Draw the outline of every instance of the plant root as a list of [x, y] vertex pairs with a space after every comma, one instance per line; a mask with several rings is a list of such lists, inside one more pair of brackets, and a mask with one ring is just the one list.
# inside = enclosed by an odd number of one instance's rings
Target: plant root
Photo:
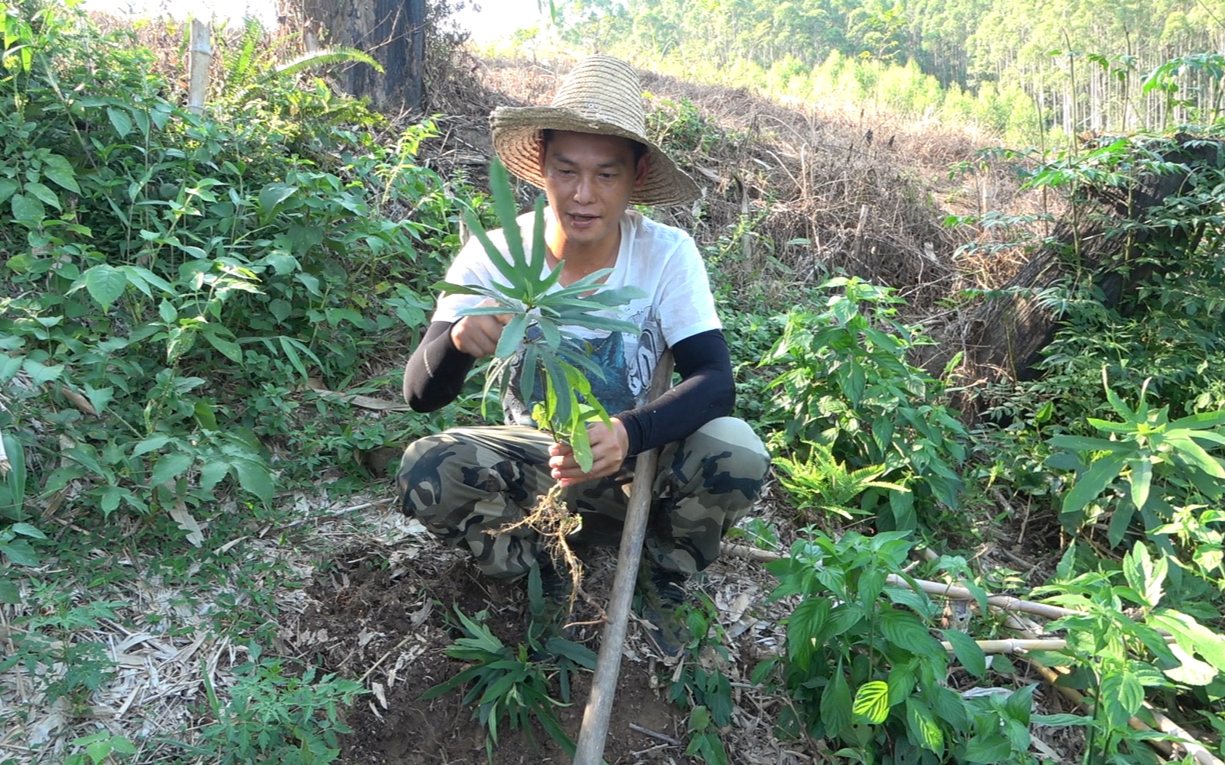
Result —
[[554, 483], [547, 493], [539, 497], [531, 512], [518, 521], [503, 526], [490, 533], [498, 535], [528, 526], [539, 535], [544, 548], [559, 572], [569, 576], [571, 585], [568, 598], [566, 619], [573, 612], [575, 600], [582, 590], [583, 564], [569, 544], [567, 536], [581, 528], [581, 517], [575, 513], [570, 512], [562, 498], [564, 487], [559, 483]]

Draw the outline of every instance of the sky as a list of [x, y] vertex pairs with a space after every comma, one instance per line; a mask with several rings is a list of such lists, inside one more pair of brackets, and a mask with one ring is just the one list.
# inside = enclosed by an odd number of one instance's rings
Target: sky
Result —
[[[271, 0], [85, 0], [85, 8], [140, 15], [166, 13], [176, 18], [194, 17], [204, 19], [215, 16], [223, 18], [241, 18], [247, 15], [254, 15], [267, 21], [271, 20], [274, 4]], [[533, 25], [542, 19], [535, 0], [483, 0], [480, 12], [468, 9], [456, 15], [456, 21], [473, 32], [473, 39], [479, 42], [487, 42], [505, 36], [518, 29]]]

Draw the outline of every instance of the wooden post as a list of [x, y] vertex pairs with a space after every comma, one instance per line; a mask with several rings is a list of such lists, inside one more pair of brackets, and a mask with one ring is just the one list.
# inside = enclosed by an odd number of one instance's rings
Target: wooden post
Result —
[[212, 57], [211, 34], [211, 25], [193, 18], [191, 25], [188, 100], [188, 110], [197, 115], [203, 112], [208, 87], [209, 71]]
[[[622, 656], [622, 651], [650, 508], [659, 455], [658, 448], [638, 455], [630, 494], [606, 625], [600, 648], [590, 696], [586, 706], [573, 765], [601, 765]], [[666, 351], [659, 361], [651, 383], [650, 400], [657, 398], [670, 387], [673, 365], [671, 351]]]

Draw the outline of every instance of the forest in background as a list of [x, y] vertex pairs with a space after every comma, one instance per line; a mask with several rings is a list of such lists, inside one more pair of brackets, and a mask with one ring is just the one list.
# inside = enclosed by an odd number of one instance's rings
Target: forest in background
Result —
[[1225, 4], [1217, 0], [1090, 1], [940, 0], [787, 0], [573, 0], [557, 4], [558, 26], [565, 41], [580, 48], [624, 55], [642, 64], [700, 80], [747, 86], [808, 101], [845, 98], [857, 105], [875, 105], [922, 116], [971, 121], [1018, 142], [1039, 146], [1043, 130], [1053, 129], [1065, 136], [1086, 132], [1125, 132], [1190, 122], [1211, 123], [1221, 108], [1222, 45], [1225, 41]]

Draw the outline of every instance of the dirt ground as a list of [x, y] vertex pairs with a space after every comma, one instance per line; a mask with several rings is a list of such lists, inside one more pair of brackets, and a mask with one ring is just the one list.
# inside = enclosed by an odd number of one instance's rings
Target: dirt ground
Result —
[[[521, 643], [527, 622], [527, 595], [523, 584], [504, 584], [482, 577], [467, 557], [442, 547], [426, 535], [411, 535], [391, 546], [378, 540], [348, 548], [320, 567], [307, 593], [311, 602], [290, 638], [298, 651], [313, 659], [323, 670], [361, 679], [374, 692], [362, 698], [347, 719], [354, 732], [344, 739], [342, 763], [409, 765], [486, 762], [484, 728], [472, 718], [475, 704], [462, 705], [462, 690], [422, 701], [424, 691], [455, 676], [465, 666], [443, 652], [458, 635], [453, 608], [472, 616], [485, 609], [490, 630], [508, 646]], [[729, 662], [719, 664], [734, 682], [737, 707], [725, 741], [732, 763], [794, 763], [811, 761], [792, 745], [790, 752], [773, 739], [768, 708], [771, 702], [748, 688], [748, 676], [757, 660], [774, 652], [783, 639], [772, 606], [762, 605], [771, 585], [769, 575], [755, 562], [725, 558], [710, 568], [697, 585], [718, 611]], [[623, 659], [604, 757], [610, 765], [633, 763], [698, 763], [684, 755], [688, 709], [667, 701], [675, 666], [659, 657], [632, 620]], [[527, 736], [523, 730], [501, 730], [492, 763], [569, 763], [569, 758], [538, 726]], [[615, 568], [615, 549], [597, 548], [588, 553], [584, 589], [596, 604], [606, 604]], [[557, 709], [558, 718], [572, 739], [577, 740], [592, 674], [583, 671], [573, 680], [571, 705]], [[598, 652], [600, 626], [578, 627], [578, 639]], [[575, 620], [599, 620], [598, 605], [579, 603]], [[721, 659], [713, 649], [698, 659], [705, 663]], [[560, 696], [556, 677], [552, 679], [552, 696]]]

